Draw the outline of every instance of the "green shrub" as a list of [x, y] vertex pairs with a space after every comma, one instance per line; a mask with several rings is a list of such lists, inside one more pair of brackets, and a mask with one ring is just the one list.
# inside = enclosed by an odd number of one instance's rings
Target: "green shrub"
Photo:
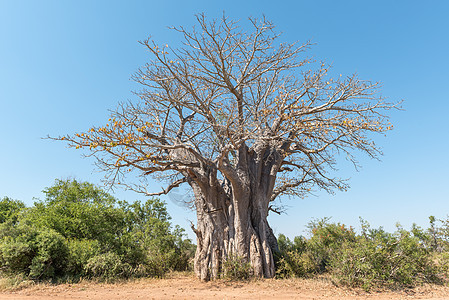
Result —
[[68, 253], [68, 248], [64, 237], [55, 231], [47, 229], [48, 230], [41, 230], [37, 236], [35, 241], [36, 249], [36, 254], [33, 258], [30, 268], [29, 276], [32, 278], [41, 279], [53, 278], [64, 275], [66, 268]]
[[278, 278], [301, 277], [305, 277], [315, 267], [311, 267], [312, 261], [311, 263], [309, 252], [307, 252], [307, 242], [305, 238], [301, 236], [295, 237], [293, 241], [281, 233], [278, 237], [278, 242], [279, 252], [275, 254], [276, 275]]
[[173, 270], [172, 266], [177, 259], [175, 251], [173, 249], [169, 251], [161, 251], [158, 249], [152, 249], [154, 250], [149, 250], [146, 271], [149, 276], [159, 277], [163, 277], [168, 271]]
[[100, 243], [96, 240], [81, 240], [73, 239], [67, 241], [68, 245], [69, 255], [68, 253], [67, 270], [66, 268], [67, 275], [78, 277], [88, 276], [85, 271], [85, 267], [89, 260], [94, 257], [101, 254], [101, 250]]
[[311, 221], [307, 226], [309, 230], [310, 238], [306, 239], [303, 237], [294, 237], [293, 243], [283, 235], [279, 235], [278, 242], [280, 252], [277, 254], [276, 263], [276, 275], [281, 278], [292, 277], [308, 277], [312, 274], [321, 273], [328, 271], [328, 267], [331, 259], [344, 241], [354, 241], [356, 237], [355, 232], [350, 228], [346, 228], [345, 225], [338, 223], [330, 223], [328, 218]]
[[50, 279], [57, 281], [63, 279], [76, 280], [84, 276], [106, 280], [136, 276], [156, 276], [161, 277], [170, 270], [185, 270], [189, 268], [195, 248], [189, 240], [184, 239], [184, 231], [178, 227], [172, 228], [165, 203], [158, 199], [150, 199], [144, 202], [129, 203], [124, 201], [119, 201], [99, 188], [89, 183], [72, 180], [57, 180], [53, 186], [44, 190], [45, 199], [35, 203], [33, 207], [25, 209], [23, 203], [6, 198], [0, 201], [0, 271], [9, 276], [22, 275], [35, 280]]
[[35, 254], [35, 248], [26, 241], [19, 240], [13, 239], [4, 239], [0, 245], [0, 250], [2, 271], [8, 274], [23, 273], [28, 273], [33, 258]]
[[234, 280], [246, 280], [252, 277], [253, 271], [251, 265], [246, 258], [237, 255], [231, 254], [227, 258], [223, 264], [223, 277], [227, 279]]
[[330, 261], [343, 242], [348, 241], [355, 241], [356, 235], [352, 228], [347, 228], [344, 224], [336, 223], [329, 223], [330, 218], [323, 218], [325, 219], [311, 221], [307, 226], [311, 235], [310, 239], [307, 242], [306, 247], [312, 260], [312, 264], [314, 267], [314, 272], [321, 273], [326, 272]]
[[80, 239], [97, 240], [108, 247], [113, 247], [118, 246], [116, 238], [126, 226], [125, 221], [125, 211], [118, 206], [118, 201], [113, 197], [92, 184], [85, 182], [79, 182], [75, 180], [56, 180], [55, 184], [51, 187], [44, 189], [45, 199], [34, 203], [34, 206], [27, 210], [21, 221], [40, 228], [44, 227], [53, 229], [68, 239]]
[[361, 220], [362, 230], [361, 235], [356, 235], [352, 229], [338, 223], [331, 223], [326, 219], [314, 220], [308, 226], [311, 235], [308, 240], [297, 236], [294, 243], [281, 234], [278, 239], [280, 252], [276, 261], [276, 273], [278, 278], [295, 277], [307, 277], [317, 273], [327, 272], [333, 276], [338, 283], [353, 287], [362, 287], [367, 290], [373, 287], [382, 286], [413, 286], [427, 282], [432, 283], [442, 283], [447, 278], [449, 267], [449, 256], [446, 252], [440, 253], [432, 246], [430, 233], [414, 225], [411, 231], [405, 230], [399, 226], [396, 232], [392, 234], [384, 231], [382, 228], [372, 229], [366, 221]]
[[3, 222], [11, 221], [12, 223], [16, 223], [18, 219], [19, 215], [19, 214], [25, 207], [24, 203], [22, 201], [16, 200], [6, 197], [5, 197], [0, 200], [0, 223], [5, 223]]
[[111, 252], [106, 253], [102, 254], [90, 258], [85, 266], [85, 271], [87, 275], [93, 278], [97, 278], [101, 280], [109, 281], [114, 280], [120, 278], [127, 278], [131, 276], [132, 272], [132, 268], [128, 263], [124, 263], [121, 257], [115, 253]]
[[291, 251], [297, 252], [301, 252], [305, 250], [307, 245], [306, 239], [304, 237], [300, 236], [296, 236], [292, 242], [289, 238], [282, 234], [279, 234], [277, 242], [278, 242], [278, 245], [280, 253], [285, 253]]
[[331, 274], [342, 284], [352, 286], [360, 286], [367, 290], [375, 286], [414, 286], [426, 282], [431, 282], [436, 283], [441, 282], [440, 269], [435, 263], [432, 257], [432, 253], [420, 241], [420, 239], [404, 229], [400, 228], [393, 234], [388, 233], [380, 229], [372, 230], [367, 227], [360, 237], [355, 241], [347, 241], [342, 244], [331, 258], [329, 263]]
[[0, 231], [3, 231], [0, 243], [0, 260], [3, 272], [10, 274], [24, 274], [35, 279], [45, 279], [64, 274], [67, 261], [68, 253], [68, 248], [63, 236], [52, 230], [44, 228], [39, 229], [25, 225], [14, 226], [10, 223], [0, 227]]
[[305, 277], [308, 277], [317, 270], [317, 266], [310, 252], [310, 251], [301, 252], [295, 251], [289, 251], [283, 253], [280, 257], [276, 264], [276, 274], [277, 278]]
[[428, 230], [428, 234], [431, 241], [431, 245], [434, 251], [441, 252], [449, 252], [449, 216], [444, 219], [437, 219], [433, 216], [429, 216], [430, 223], [430, 227]]

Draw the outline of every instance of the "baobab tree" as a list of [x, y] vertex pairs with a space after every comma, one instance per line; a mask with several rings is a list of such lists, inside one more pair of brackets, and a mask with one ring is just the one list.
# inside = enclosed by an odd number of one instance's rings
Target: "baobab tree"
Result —
[[[275, 201], [282, 195], [303, 197], [315, 189], [323, 189], [329, 192], [347, 188], [346, 182], [332, 175], [337, 156], [344, 154], [356, 165], [355, 152], [362, 152], [376, 159], [381, 153], [372, 140], [372, 133], [383, 133], [391, 129], [386, 111], [396, 106], [384, 101], [378, 94], [379, 84], [361, 80], [355, 75], [330, 77], [328, 64], [314, 62], [304, 55], [311, 43], [281, 43], [272, 23], [265, 19], [249, 19], [248, 26], [243, 29], [239, 23], [225, 18], [210, 21], [203, 15], [199, 15], [194, 29], [172, 28], [182, 36], [183, 46], [177, 48], [158, 44], [150, 39], [141, 42], [149, 52], [151, 60], [134, 74], [133, 79], [143, 87], [135, 92], [139, 99], [118, 106], [105, 126], [92, 128], [87, 132], [56, 138], [68, 141], [71, 147], [88, 149], [89, 156], [95, 157], [98, 167], [106, 172], [108, 184], [119, 185], [150, 195], [163, 195], [184, 183], [188, 184], [193, 192], [197, 219], [196, 227], [191, 225], [197, 237], [197, 249], [194, 262], [196, 274], [203, 280], [220, 277], [223, 263], [227, 258], [237, 256], [249, 262], [255, 276], [273, 277], [276, 273], [272, 253], [277, 250], [277, 241], [267, 221], [269, 211], [279, 212]], [[161, 191], [150, 190], [146, 181], [149, 176], [164, 180], [168, 186]], [[137, 174], [141, 181], [127, 182], [126, 175], [131, 172]]]

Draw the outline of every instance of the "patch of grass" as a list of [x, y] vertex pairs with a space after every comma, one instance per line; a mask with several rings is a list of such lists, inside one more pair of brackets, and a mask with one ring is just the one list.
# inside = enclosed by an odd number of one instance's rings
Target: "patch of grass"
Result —
[[0, 280], [0, 291], [17, 291], [35, 285], [35, 281], [27, 279], [26, 276], [25, 276], [21, 274], [17, 274], [17, 275], [5, 277], [1, 277]]

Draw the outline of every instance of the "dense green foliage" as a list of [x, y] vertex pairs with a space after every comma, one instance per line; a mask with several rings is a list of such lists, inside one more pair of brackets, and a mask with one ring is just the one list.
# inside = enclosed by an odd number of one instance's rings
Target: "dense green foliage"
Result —
[[45, 199], [36, 203], [28, 209], [19, 201], [13, 201], [8, 198], [2, 200], [0, 208], [1, 223], [0, 228], [0, 269], [3, 274], [12, 275], [21, 274], [33, 280], [89, 277], [103, 279], [126, 278], [132, 276], [162, 276], [169, 270], [187, 270], [194, 248], [189, 240], [183, 239], [183, 230], [178, 227], [172, 228], [169, 216], [164, 203], [157, 199], [149, 199], [145, 203], [118, 201], [110, 195], [92, 184], [73, 180], [57, 180], [53, 186], [44, 190]]
[[7, 197], [4, 197], [4, 198], [0, 200], [0, 223], [3, 223], [7, 221], [12, 221], [10, 222], [16, 223], [19, 215], [19, 212], [25, 207], [24, 203], [18, 200], [14, 200]]
[[372, 229], [366, 221], [361, 220], [362, 231], [359, 236], [350, 228], [338, 223], [330, 223], [328, 219], [313, 221], [308, 225], [310, 238], [296, 237], [293, 242], [281, 234], [278, 240], [280, 252], [277, 258], [277, 271], [278, 277], [308, 277], [321, 273], [329, 273], [340, 284], [368, 289], [377, 286], [412, 286], [423, 283], [443, 283], [448, 274], [448, 253], [440, 250], [448, 247], [445, 227], [448, 221], [440, 220], [442, 227], [436, 228], [434, 218], [432, 227], [432, 216], [429, 230], [424, 230], [414, 225], [411, 231], [407, 231], [398, 225], [397, 230], [393, 233], [388, 233], [381, 228], [377, 229]]

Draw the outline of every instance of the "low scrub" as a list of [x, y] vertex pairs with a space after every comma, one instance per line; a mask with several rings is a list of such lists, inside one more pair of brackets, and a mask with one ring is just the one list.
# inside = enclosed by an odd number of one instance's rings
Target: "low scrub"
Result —
[[410, 232], [399, 226], [394, 233], [385, 232], [382, 228], [372, 229], [366, 221], [361, 220], [362, 232], [358, 235], [350, 228], [338, 223], [330, 223], [328, 218], [311, 222], [309, 226], [310, 238], [296, 237], [293, 243], [283, 235], [279, 236], [279, 245], [280, 251], [277, 261], [277, 276], [281, 278], [290, 277], [309, 277], [321, 273], [329, 273], [337, 283], [353, 287], [361, 287], [368, 290], [374, 287], [410, 287], [425, 283], [444, 283], [448, 273], [448, 254], [435, 252], [435, 248], [429, 245], [429, 231], [425, 231], [414, 226]]
[[225, 261], [223, 265], [223, 278], [231, 280], [247, 280], [251, 278], [253, 274], [251, 265], [246, 258], [235, 255], [229, 255]]
[[123, 259], [117, 254], [113, 252], [108, 252], [90, 258], [87, 262], [84, 268], [87, 274], [92, 278], [96, 278], [107, 281], [112, 279], [121, 278], [129, 278], [133, 273], [133, 269], [131, 265], [123, 261]]

